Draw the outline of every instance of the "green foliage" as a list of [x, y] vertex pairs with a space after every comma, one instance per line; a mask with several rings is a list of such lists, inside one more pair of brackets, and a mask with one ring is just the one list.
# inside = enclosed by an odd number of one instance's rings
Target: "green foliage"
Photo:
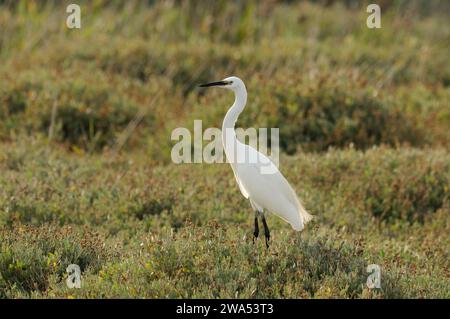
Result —
[[[139, 109], [137, 104], [130, 99], [121, 95], [116, 94], [110, 85], [102, 84], [106, 80], [102, 75], [74, 80], [69, 78], [59, 82], [46, 71], [42, 71], [30, 77], [30, 73], [26, 73], [19, 78], [12, 87], [8, 87], [2, 91], [2, 107], [5, 111], [3, 117], [6, 124], [4, 135], [14, 130], [18, 131], [23, 130], [41, 132], [58, 141], [89, 150], [100, 150], [105, 146], [113, 146], [117, 137], [138, 114]], [[152, 115], [146, 115], [141, 123], [149, 127], [153, 125]]]
[[[247, 113], [243, 115], [244, 128], [255, 122], [263, 123], [263, 126], [280, 128], [280, 147], [290, 154], [295, 153], [300, 145], [307, 151], [315, 150], [320, 151], [327, 150], [330, 146], [339, 147], [344, 147], [351, 144], [356, 147], [364, 149], [376, 145], [385, 144], [394, 146], [400, 144], [421, 145], [424, 133], [416, 128], [412, 120], [387, 102], [381, 101], [367, 92], [360, 92], [347, 88], [340, 88], [338, 83], [319, 84], [317, 88], [311, 88], [311, 84], [306, 84], [299, 79], [299, 83], [288, 89], [265, 87], [261, 90], [257, 105], [252, 108], [260, 110], [260, 112]], [[267, 96], [274, 92], [273, 97]]]
[[423, 222], [426, 215], [434, 212], [443, 207], [448, 207], [449, 203], [450, 167], [448, 161], [444, 161], [440, 159], [431, 159], [417, 158], [413, 154], [411, 160], [405, 161], [401, 161], [397, 158], [386, 158], [381, 165], [386, 165], [391, 173], [387, 176], [386, 172], [381, 173], [379, 169], [372, 173], [370, 177], [366, 175], [368, 177], [366, 191], [366, 202], [367, 208], [375, 216], [385, 219], [404, 219], [411, 222], [418, 221]]
[[318, 158], [321, 162], [312, 166], [307, 165], [301, 170], [311, 175], [312, 181], [315, 187], [337, 192], [346, 197], [349, 203], [361, 203], [361, 208], [381, 220], [394, 223], [400, 220], [412, 223], [417, 222], [423, 223], [427, 216], [443, 208], [448, 209], [449, 204], [450, 167], [448, 153], [436, 151], [421, 152], [413, 149], [402, 149], [401, 153], [383, 148], [375, 148], [363, 153], [351, 150], [345, 152], [331, 151], [324, 157]]
[[[148, 162], [145, 154], [133, 152], [111, 160], [98, 154], [80, 156], [61, 153], [55, 150], [44, 151], [41, 142], [31, 140], [1, 148], [0, 167], [4, 173], [0, 178], [0, 223], [5, 225], [5, 264], [13, 264], [14, 272], [5, 272], [8, 281], [3, 284], [2, 296], [69, 297], [195, 297], [207, 298], [230, 297], [391, 298], [446, 296], [449, 287], [438, 278], [444, 277], [448, 240], [446, 235], [449, 213], [448, 193], [449, 157], [446, 151], [431, 150], [375, 148], [363, 152], [352, 149], [330, 151], [324, 154], [307, 154], [281, 158], [281, 169], [306, 204], [306, 208], [316, 216], [314, 222], [301, 234], [294, 232], [280, 219], [268, 216], [273, 238], [270, 250], [266, 251], [262, 240], [252, 243], [252, 221], [250, 205], [239, 194], [230, 168], [226, 165], [179, 165], [155, 166]], [[48, 268], [46, 263], [48, 251], [61, 256], [68, 253], [57, 245], [61, 241], [47, 236], [66, 232], [55, 225], [48, 232], [47, 225], [56, 221], [73, 229], [68, 238], [76, 247], [68, 248], [72, 255], [83, 254], [87, 256], [72, 258], [86, 266], [83, 276], [84, 289], [73, 291], [65, 287], [63, 270], [66, 263], [61, 261], [57, 271]], [[382, 267], [382, 290], [367, 289], [365, 267], [374, 262]], [[98, 238], [91, 234], [82, 235], [82, 225], [101, 233], [102, 243], [93, 245], [97, 249], [77, 248], [81, 238]], [[43, 252], [27, 238], [22, 236], [41, 236], [47, 245]], [[11, 250], [27, 268], [20, 268], [9, 258]], [[89, 258], [103, 254], [118, 256], [117, 260], [98, 256], [99, 264]], [[24, 227], [19, 237], [13, 237], [17, 227]], [[11, 282], [29, 283], [18, 287]], [[20, 164], [10, 165], [20, 158]], [[30, 228], [23, 226], [29, 224], [38, 226]]]
[[[145, 114], [143, 121], [131, 133], [127, 148], [141, 147], [150, 141], [165, 150], [171, 146], [167, 136], [173, 128], [192, 125], [192, 118], [208, 120], [207, 124], [219, 126], [230, 100], [197, 89], [199, 83], [234, 74], [244, 78], [249, 90], [249, 104], [238, 124], [245, 125], [280, 127], [282, 148], [291, 155], [298, 150], [322, 151], [330, 147], [345, 147], [351, 144], [363, 149], [375, 144], [424, 146], [449, 145], [448, 133], [449, 117], [445, 117], [448, 98], [447, 51], [443, 45], [446, 34], [441, 15], [435, 14], [430, 21], [422, 17], [432, 9], [420, 2], [386, 5], [382, 23], [387, 27], [377, 31], [359, 27], [365, 22], [365, 10], [354, 4], [348, 6], [332, 5], [324, 9], [318, 4], [232, 2], [218, 1], [207, 5], [194, 2], [172, 5], [135, 3], [125, 4], [83, 3], [90, 8], [82, 15], [86, 22], [80, 30], [67, 30], [55, 14], [55, 3], [44, 5], [28, 4], [1, 6], [1, 23], [17, 36], [4, 38], [1, 51], [7, 61], [0, 69], [0, 75], [4, 81], [0, 93], [0, 137], [6, 139], [22, 130], [32, 135], [38, 133], [49, 135], [55, 141], [87, 150], [98, 150], [114, 147], [117, 138], [140, 112]], [[154, 161], [168, 161], [153, 150], [149, 154]], [[39, 31], [45, 21], [48, 31], [44, 38]], [[410, 10], [414, 16], [402, 15], [403, 10]], [[152, 102], [157, 95], [163, 98]]]

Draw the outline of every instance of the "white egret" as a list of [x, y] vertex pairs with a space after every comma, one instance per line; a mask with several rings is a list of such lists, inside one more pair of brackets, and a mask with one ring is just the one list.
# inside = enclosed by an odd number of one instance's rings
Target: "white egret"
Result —
[[228, 111], [224, 119], [222, 129], [222, 141], [227, 158], [230, 163], [241, 192], [244, 197], [248, 199], [255, 213], [254, 226], [254, 235], [256, 239], [259, 234], [258, 217], [262, 218], [267, 248], [270, 238], [270, 232], [266, 222], [265, 213], [271, 212], [284, 220], [290, 224], [294, 230], [301, 231], [306, 223], [313, 218], [304, 208], [293, 189], [285, 178], [280, 172], [274, 163], [266, 156], [250, 146], [242, 143], [237, 139], [234, 127], [239, 115], [244, 109], [247, 99], [247, 93], [246, 88], [242, 80], [237, 77], [232, 76], [220, 81], [200, 85], [200, 87], [211, 87], [215, 86], [225, 88], [234, 92], [235, 96], [235, 101]]

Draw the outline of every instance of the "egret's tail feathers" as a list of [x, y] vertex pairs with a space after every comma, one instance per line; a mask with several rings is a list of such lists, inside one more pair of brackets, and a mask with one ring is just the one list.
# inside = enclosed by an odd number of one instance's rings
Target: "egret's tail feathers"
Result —
[[301, 216], [304, 224], [305, 224], [312, 220], [313, 219], [313, 215], [309, 214], [304, 208], [305, 207], [301, 206], [300, 213]]

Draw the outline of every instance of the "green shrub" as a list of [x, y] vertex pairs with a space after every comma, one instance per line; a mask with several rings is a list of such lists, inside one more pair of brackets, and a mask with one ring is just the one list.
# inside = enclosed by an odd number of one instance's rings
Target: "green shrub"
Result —
[[166, 212], [170, 214], [172, 213], [173, 202], [173, 198], [159, 198], [157, 199], [152, 199], [145, 202], [136, 209], [130, 212], [131, 214], [140, 220], [144, 219], [146, 216], [157, 215], [162, 214], [160, 213]]
[[[0, 298], [331, 298], [448, 298], [450, 289], [448, 280], [449, 156], [450, 134], [448, 44], [448, 1], [397, 1], [382, 4], [384, 26], [377, 30], [365, 28], [367, 3], [327, 1], [216, 1], [212, 2], [182, 1], [82, 1], [82, 29], [70, 30], [64, 24], [65, 4], [54, 1], [0, 1], [0, 228]], [[192, 128], [194, 119], [203, 119], [203, 127], [219, 127], [233, 98], [229, 91], [197, 89], [199, 83], [217, 80], [233, 74], [245, 80], [249, 93], [248, 104], [237, 126], [281, 128], [281, 170], [315, 218], [301, 233], [292, 231], [289, 225], [273, 215], [267, 217], [272, 236], [270, 249], [266, 250], [263, 237], [252, 242], [253, 216], [250, 205], [240, 193], [229, 164], [174, 165], [170, 160], [172, 130], [177, 127]], [[82, 265], [82, 289], [69, 289], [64, 282], [68, 263]], [[381, 289], [367, 289], [366, 265], [381, 265]]]
[[[252, 244], [250, 238], [246, 241], [241, 241], [237, 232], [210, 221], [207, 228], [199, 228], [189, 224], [173, 238], [162, 238], [162, 242], [154, 241], [149, 243], [148, 248], [150, 264], [148, 268], [150, 280], [154, 282], [168, 281], [171, 288], [165, 288], [167, 295], [175, 297], [190, 296], [213, 298], [214, 297], [229, 298], [233, 297], [282, 298], [287, 295], [301, 297], [314, 297], [324, 283], [336, 276], [342, 288], [340, 292], [345, 298], [354, 297], [361, 293], [365, 277], [365, 271], [361, 248], [350, 243], [337, 244], [330, 239], [320, 238], [314, 239], [306, 238], [301, 240], [290, 238], [288, 247], [282, 248], [274, 243], [274, 255], [264, 253], [257, 244]], [[211, 270], [207, 272], [202, 270], [206, 268]]]
[[390, 221], [401, 219], [411, 222], [417, 221], [423, 223], [426, 216], [437, 211], [439, 209], [449, 205], [450, 166], [448, 162], [432, 157], [422, 156], [418, 156], [413, 153], [408, 155], [402, 160], [388, 156], [380, 158], [379, 164], [383, 169], [378, 168], [372, 169], [367, 168], [365, 174], [366, 182], [365, 193], [367, 209], [376, 217]]
[[[323, 192], [338, 195], [345, 199], [345, 206], [350, 203], [359, 210], [367, 212], [369, 217], [373, 216], [378, 219], [393, 223], [401, 221], [423, 223], [425, 219], [440, 209], [448, 209], [449, 205], [450, 166], [448, 155], [444, 151], [435, 150], [419, 151], [415, 149], [405, 148], [394, 150], [384, 147], [362, 151], [351, 149], [345, 152], [337, 151], [330, 151], [324, 156], [299, 159], [304, 164], [299, 166], [302, 171], [300, 176], [309, 176], [313, 188], [321, 189]], [[354, 215], [355, 219], [361, 215]]]
[[103, 249], [102, 241], [98, 234], [87, 230], [81, 231], [75, 231], [70, 227], [59, 227], [55, 225], [47, 225], [42, 227], [22, 226], [10, 229], [4, 228], [0, 229], [1, 246], [0, 261], [0, 296], [5, 296], [11, 288], [18, 289], [26, 293], [34, 291], [45, 291], [48, 287], [48, 280], [51, 275], [55, 275], [62, 280], [65, 275], [67, 266], [71, 264], [77, 264], [83, 272], [87, 271], [98, 272], [101, 266], [109, 257], [108, 253]]
[[[19, 131], [24, 130], [30, 132], [38, 131], [53, 138], [57, 141], [88, 150], [100, 150], [106, 146], [111, 146], [116, 143], [116, 139], [138, 115], [141, 107], [131, 99], [114, 91], [111, 85], [104, 83], [105, 79], [101, 74], [96, 74], [84, 79], [73, 80], [70, 74], [62, 80], [58, 82], [44, 71], [28, 78], [29, 73], [24, 73], [12, 87], [2, 91], [3, 98], [0, 98], [2, 108], [6, 111], [0, 120], [7, 124], [5, 128], [10, 131]], [[148, 128], [152, 126], [154, 116], [148, 111], [143, 117], [140, 124]]]

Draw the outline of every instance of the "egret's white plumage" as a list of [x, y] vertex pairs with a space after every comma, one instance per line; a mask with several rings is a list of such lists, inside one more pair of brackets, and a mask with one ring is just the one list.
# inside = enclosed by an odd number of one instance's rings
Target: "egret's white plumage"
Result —
[[243, 81], [236, 77], [232, 76], [218, 82], [214, 82], [202, 86], [218, 86], [232, 90], [235, 95], [235, 101], [227, 113], [224, 119], [222, 129], [222, 140], [227, 158], [230, 163], [237, 181], [240, 190], [244, 197], [250, 200], [251, 205], [255, 211], [261, 213], [265, 210], [278, 216], [289, 223], [294, 230], [301, 231], [306, 223], [311, 220], [312, 216], [304, 208], [293, 189], [285, 178], [270, 159], [250, 146], [242, 143], [236, 137], [234, 127], [239, 115], [244, 109], [247, 99], [247, 92]]

